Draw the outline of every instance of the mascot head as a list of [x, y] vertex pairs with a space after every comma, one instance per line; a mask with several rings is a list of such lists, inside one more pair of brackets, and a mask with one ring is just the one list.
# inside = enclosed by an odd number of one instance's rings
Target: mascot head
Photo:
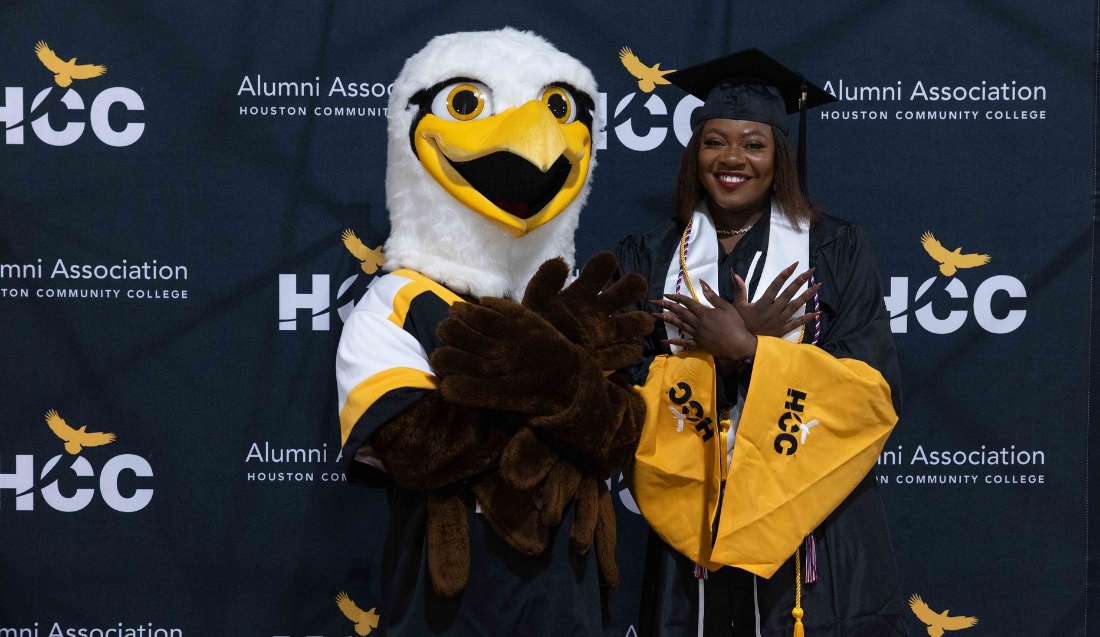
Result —
[[412, 268], [462, 294], [519, 298], [533, 273], [545, 260], [562, 256], [572, 267], [574, 254], [573, 236], [588, 192], [594, 161], [594, 132], [600, 129], [594, 106], [597, 88], [593, 75], [584, 65], [535, 34], [507, 28], [498, 31], [458, 33], [438, 36], [408, 60], [393, 85], [389, 105], [386, 195], [392, 230], [385, 247], [387, 269]]

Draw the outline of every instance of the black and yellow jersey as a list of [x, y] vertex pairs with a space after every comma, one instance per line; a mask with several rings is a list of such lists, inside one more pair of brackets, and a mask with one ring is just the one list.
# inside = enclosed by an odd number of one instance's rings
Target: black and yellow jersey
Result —
[[[386, 470], [370, 450], [370, 437], [386, 423], [437, 388], [438, 381], [430, 366], [431, 353], [441, 345], [436, 334], [438, 325], [449, 316], [451, 305], [465, 301], [459, 295], [413, 271], [399, 270], [376, 279], [345, 322], [338, 351], [336, 367], [343, 458], [349, 462], [348, 481], [387, 486], [389, 520], [380, 568], [382, 633], [389, 635], [536, 635], [593, 634], [583, 628], [604, 625], [604, 598], [593, 550], [577, 556], [569, 546], [574, 510], [569, 506], [560, 524], [551, 531], [547, 549], [542, 555], [529, 556], [512, 549], [477, 511], [476, 501], [467, 484], [450, 485], [465, 495], [471, 570], [463, 594], [444, 599], [433, 592], [427, 565], [427, 492], [405, 488], [377, 473]], [[518, 413], [484, 410], [480, 415], [490, 427], [514, 428]]]
[[[439, 284], [412, 270], [398, 270], [373, 281], [366, 294], [356, 305], [346, 322], [337, 352], [336, 369], [343, 459], [352, 460], [379, 427], [437, 387], [437, 380], [429, 367], [429, 358], [439, 343], [435, 329], [448, 315], [451, 304], [462, 301], [461, 297]], [[371, 462], [370, 457], [360, 454], [360, 461]]]

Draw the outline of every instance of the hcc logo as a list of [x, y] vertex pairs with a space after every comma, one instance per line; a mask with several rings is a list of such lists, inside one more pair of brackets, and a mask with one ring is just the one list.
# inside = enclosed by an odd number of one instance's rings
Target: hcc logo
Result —
[[[76, 64], [75, 56], [65, 63], [45, 42], [39, 41], [34, 49], [38, 58], [47, 69], [53, 73], [56, 86], [43, 89], [32, 99], [29, 115], [25, 116], [24, 87], [4, 87], [4, 103], [0, 107], [0, 121], [4, 124], [6, 144], [19, 145], [24, 144], [24, 122], [29, 119], [32, 130], [38, 139], [52, 146], [67, 146], [77, 141], [85, 131], [86, 123], [82, 121], [69, 121], [57, 129], [49, 120], [49, 110], [60, 103], [69, 111], [82, 111], [86, 109], [84, 99], [71, 85], [75, 82], [100, 76], [106, 73], [106, 67], [96, 64]], [[110, 87], [97, 94], [91, 103], [88, 121], [96, 138], [109, 146], [122, 147], [135, 143], [143, 134], [145, 123], [129, 122], [116, 131], [110, 124], [109, 113], [117, 103], [129, 111], [144, 111], [144, 104], [138, 93], [126, 87]]]

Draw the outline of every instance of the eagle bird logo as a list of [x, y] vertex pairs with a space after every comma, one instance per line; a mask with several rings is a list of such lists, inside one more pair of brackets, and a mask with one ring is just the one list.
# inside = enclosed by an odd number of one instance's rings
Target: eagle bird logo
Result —
[[620, 51], [619, 56], [620, 60], [629, 73], [639, 80], [638, 85], [641, 90], [646, 93], [652, 92], [656, 85], [667, 85], [671, 83], [663, 77], [676, 69], [661, 70], [659, 63], [649, 67], [643, 64], [638, 57], [634, 55], [629, 47], [623, 47]]
[[819, 422], [816, 418], [800, 426], [801, 432], [801, 438], [800, 443], [805, 444], [811, 429], [817, 426]]
[[99, 446], [111, 443], [115, 440], [115, 435], [111, 433], [95, 432], [86, 432], [86, 426], [82, 426], [77, 430], [69, 426], [56, 410], [51, 410], [45, 415], [46, 422], [55, 435], [65, 442], [64, 448], [69, 454], [76, 455], [85, 447]]
[[371, 275], [375, 273], [385, 262], [385, 258], [381, 245], [373, 249], [367, 248], [351, 229], [346, 229], [342, 235], [342, 241], [351, 254], [361, 261], [361, 267], [364, 273]]
[[48, 69], [55, 74], [54, 79], [57, 85], [63, 88], [71, 85], [74, 79], [79, 80], [87, 79], [103, 75], [107, 70], [105, 66], [92, 64], [85, 64], [77, 65], [75, 57], [66, 62], [59, 58], [48, 46], [44, 41], [38, 41], [35, 47], [35, 51], [38, 58], [44, 65]]
[[677, 432], [682, 432], [684, 427], [685, 422], [687, 415], [683, 413], [678, 409], [674, 406], [669, 405], [669, 408], [677, 422]]
[[921, 621], [927, 625], [927, 634], [931, 637], [941, 637], [945, 631], [954, 631], [972, 627], [978, 622], [978, 618], [965, 616], [948, 616], [949, 609], [937, 614], [923, 601], [919, 595], [914, 594], [909, 601], [910, 607], [913, 612]]
[[989, 262], [991, 257], [985, 254], [961, 254], [961, 247], [949, 252], [930, 232], [925, 232], [921, 238], [922, 246], [931, 257], [940, 264], [939, 269], [942, 274], [949, 277], [954, 275], [958, 269], [972, 268], [984, 265]]
[[354, 628], [356, 633], [361, 636], [365, 636], [378, 626], [379, 618], [375, 608], [372, 608], [368, 611], [364, 611], [357, 606], [346, 593], [342, 591], [337, 594], [336, 599], [337, 604], [341, 612], [351, 621], [355, 624]]

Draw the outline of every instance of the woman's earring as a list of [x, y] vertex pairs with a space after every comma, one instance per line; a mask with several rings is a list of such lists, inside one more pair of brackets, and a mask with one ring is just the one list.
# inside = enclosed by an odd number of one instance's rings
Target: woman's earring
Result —
[[775, 183], [773, 182], [771, 189], [773, 192], [777, 192], [777, 188]]

